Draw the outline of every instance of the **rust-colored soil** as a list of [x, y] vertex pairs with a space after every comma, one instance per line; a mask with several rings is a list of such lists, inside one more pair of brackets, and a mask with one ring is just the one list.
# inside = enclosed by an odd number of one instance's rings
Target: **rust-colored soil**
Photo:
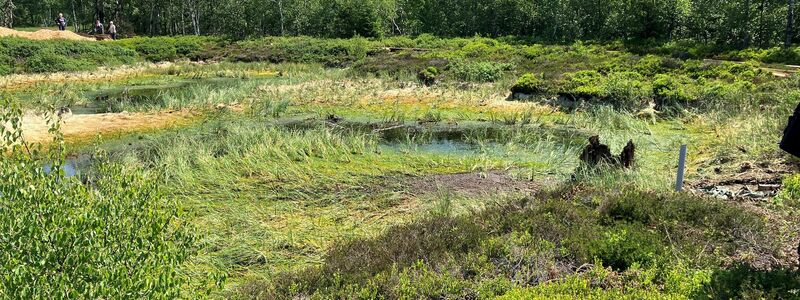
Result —
[[[151, 113], [115, 113], [84, 115], [73, 115], [65, 116], [62, 122], [61, 130], [67, 141], [71, 142], [94, 138], [99, 135], [123, 134], [138, 131], [144, 131], [170, 127], [188, 123], [196, 116], [188, 111], [164, 111]], [[24, 139], [29, 142], [48, 142], [52, 137], [48, 132], [49, 126], [45, 117], [38, 115], [25, 115], [22, 124]]]

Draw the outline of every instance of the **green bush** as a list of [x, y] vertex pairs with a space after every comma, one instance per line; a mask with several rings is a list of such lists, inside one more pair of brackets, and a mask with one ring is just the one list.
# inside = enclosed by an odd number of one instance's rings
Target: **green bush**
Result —
[[522, 48], [522, 54], [525, 58], [533, 60], [543, 56], [555, 54], [560, 54], [565, 50], [561, 47], [551, 46], [546, 46], [537, 44]]
[[41, 51], [27, 58], [25, 65], [26, 71], [33, 73], [42, 73], [64, 71], [76, 71], [90, 68], [89, 65], [80, 61], [61, 55], [59, 55], [51, 51]]
[[14, 62], [11, 57], [7, 48], [1, 44], [0, 45], [0, 76], [5, 75], [11, 74], [13, 71], [14, 66]]
[[649, 232], [643, 225], [619, 225], [603, 233], [603, 237], [595, 242], [590, 249], [592, 256], [599, 258], [605, 266], [609, 266], [617, 270], [626, 270], [632, 266], [639, 264], [650, 266], [654, 264], [663, 251], [664, 245], [659, 239], [656, 234]]
[[439, 74], [439, 70], [435, 67], [431, 66], [419, 72], [417, 77], [423, 84], [427, 86], [431, 86], [435, 83], [437, 78]]
[[637, 72], [645, 76], [654, 76], [657, 74], [663, 73], [666, 70], [663, 66], [663, 61], [661, 57], [653, 55], [648, 55], [643, 57], [635, 64], [634, 69]]
[[604, 97], [602, 85], [604, 78], [604, 76], [598, 72], [593, 70], [586, 70], [565, 74], [566, 82], [563, 92], [575, 94], [582, 98]]
[[543, 86], [542, 80], [537, 76], [533, 74], [528, 73], [519, 78], [515, 84], [511, 89], [512, 93], [535, 94], [543, 92], [546, 90]]
[[753, 103], [759, 99], [752, 97], [755, 86], [752, 82], [744, 81], [737, 81], [730, 83], [719, 81], [699, 81], [700, 90], [697, 99], [697, 104], [707, 108], [742, 107]]
[[588, 70], [565, 74], [566, 80], [562, 88], [562, 92], [572, 95], [577, 98], [588, 100], [594, 100], [614, 105], [617, 109], [632, 110], [638, 109], [646, 105], [653, 97], [653, 93], [652, 88], [644, 76], [635, 72], [613, 72], [603, 75], [596, 71]]
[[765, 51], [761, 54], [761, 61], [768, 63], [780, 63], [793, 64], [800, 63], [800, 56], [797, 49], [776, 48], [772, 48]]
[[718, 271], [713, 274], [709, 283], [708, 283], [696, 294], [706, 296], [707, 299], [797, 299], [798, 286], [800, 288], [800, 274], [796, 270], [785, 268], [771, 268], [767, 270], [758, 269], [744, 264], [737, 264], [727, 269]]
[[176, 50], [176, 54], [182, 57], [189, 57], [201, 51], [203, 48], [200, 42], [196, 40], [190, 39], [176, 39], [174, 45]]
[[114, 44], [80, 41], [68, 41], [64, 40], [54, 41], [37, 41], [18, 38], [0, 38], [0, 74], [32, 72], [51, 72], [84, 70], [99, 66], [109, 66], [132, 63], [138, 59], [136, 52]]
[[513, 65], [507, 63], [485, 62], [468, 62], [460, 60], [452, 61], [448, 66], [449, 70], [454, 74], [457, 79], [468, 82], [493, 82], [501, 79], [505, 72], [513, 68]]
[[[0, 150], [9, 155], [0, 158], [0, 205], [3, 209], [0, 219], [0, 241], [4, 245], [0, 250], [0, 294], [3, 298], [18, 299], [55, 299], [78, 298], [105, 299], [138, 298], [182, 298], [186, 279], [177, 269], [191, 257], [195, 239], [181, 219], [175, 204], [159, 192], [160, 181], [140, 170], [126, 169], [112, 163], [102, 163], [90, 177], [91, 185], [85, 185], [75, 177], [66, 177], [60, 166], [64, 165], [62, 148], [53, 145], [47, 156], [36, 150], [30, 152], [24, 149], [40, 149], [34, 145], [22, 146], [18, 132], [20, 111], [10, 109], [6, 102], [0, 111], [0, 123], [10, 122], [11, 127], [0, 128], [4, 139], [0, 144]], [[52, 172], [45, 172], [41, 166], [46, 163], [51, 164]]]
[[276, 63], [286, 62], [307, 63], [319, 63], [329, 67], [343, 67], [365, 58], [376, 43], [363, 38], [343, 39], [328, 39], [305, 37], [269, 37], [265, 38], [238, 42], [227, 48], [224, 53], [216, 54], [230, 60], [246, 62], [265, 61]]
[[785, 177], [783, 181], [783, 186], [780, 192], [776, 198], [777, 203], [785, 204], [791, 206], [796, 207], [800, 206], [800, 174], [793, 174]]
[[211, 37], [187, 36], [177, 36], [175, 37], [138, 37], [113, 41], [110, 44], [116, 45], [136, 52], [148, 60], [153, 61], [163, 61], [172, 60], [178, 58], [194, 58], [207, 48], [211, 48], [218, 40]]
[[135, 46], [135, 50], [140, 54], [146, 59], [153, 62], [167, 61], [172, 60], [178, 57], [178, 53], [176, 48], [172, 45], [159, 43], [151, 43], [140, 43]]
[[691, 79], [682, 75], [666, 74], [660, 74], [655, 76], [652, 84], [653, 94], [657, 102], [664, 106], [673, 106], [687, 103], [697, 97], [696, 92], [691, 88], [694, 86]]
[[603, 86], [604, 93], [606, 100], [619, 109], [630, 110], [635, 110], [640, 108], [646, 106], [648, 102], [652, 100], [652, 89], [643, 76], [635, 72], [617, 72], [608, 75]]

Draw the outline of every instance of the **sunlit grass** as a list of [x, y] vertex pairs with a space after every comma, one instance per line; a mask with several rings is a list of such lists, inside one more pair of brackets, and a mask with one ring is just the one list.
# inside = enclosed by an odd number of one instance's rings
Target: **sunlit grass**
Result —
[[[325, 255], [335, 245], [379, 236], [394, 226], [417, 223], [424, 216], [464, 215], [506, 200], [506, 195], [467, 197], [452, 194], [445, 189], [419, 196], [407, 180], [441, 174], [504, 172], [521, 181], [563, 183], [575, 178], [580, 186], [612, 193], [634, 190], [670, 194], [674, 184], [678, 152], [682, 144], [690, 145], [688, 180], [707, 175], [709, 166], [719, 165], [725, 157], [734, 157], [731, 162], [779, 156], [770, 143], [779, 137], [782, 118], [772, 118], [781, 111], [753, 115], [692, 113], [652, 122], [607, 106], [587, 106], [570, 113], [543, 103], [507, 101], [507, 81], [469, 86], [446, 84], [428, 88], [417, 83], [376, 76], [355, 77], [340, 69], [325, 69], [316, 65], [224, 64], [200, 65], [188, 64], [150, 70], [118, 80], [103, 83], [95, 81], [72, 84], [44, 83], [25, 96], [36, 98], [46, 94], [30, 106], [42, 107], [92, 103], [87, 92], [128, 86], [169, 85], [189, 79], [235, 78], [221, 87], [199, 85], [180, 90], [160, 92], [150, 104], [120, 103], [113, 111], [198, 110], [203, 116], [199, 122], [164, 132], [153, 131], [141, 134], [136, 147], [121, 151], [123, 162], [163, 173], [164, 188], [194, 216], [193, 222], [201, 238], [200, 253], [183, 271], [198, 279], [211, 275], [229, 278], [220, 297], [231, 296], [241, 284], [271, 280], [280, 274], [325, 264]], [[637, 163], [633, 169], [573, 174], [581, 166], [578, 158], [589, 137], [598, 134], [616, 155], [630, 139], [637, 145]], [[456, 147], [439, 147], [438, 131], [457, 130]], [[746, 153], [735, 148], [744, 144]], [[308, 126], [290, 126], [299, 122]]]

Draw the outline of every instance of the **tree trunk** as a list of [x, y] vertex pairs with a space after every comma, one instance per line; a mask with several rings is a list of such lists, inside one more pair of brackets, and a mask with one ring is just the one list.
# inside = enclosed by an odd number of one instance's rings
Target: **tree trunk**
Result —
[[124, 15], [125, 17], [124, 11], [124, 7], [125, 3], [124, 0], [116, 0], [116, 3], [113, 18], [116, 24], [121, 25], [124, 21]]
[[791, 47], [794, 33], [793, 31], [794, 25], [794, 0], [788, 0], [787, 24], [786, 26], [784, 47]]
[[71, 3], [72, 7], [72, 11], [73, 19], [72, 21], [74, 29], [75, 32], [79, 32], [78, 22], [78, 18], [76, 13], [75, 4], [75, 0], [72, 0]]
[[13, 28], [13, 24], [14, 18], [13, 10], [15, 9], [15, 5], [13, 4], [12, 0], [6, 0], [2, 8], [3, 9], [2, 14], [2, 24], [0, 24], [1, 25], [8, 28]]
[[760, 6], [759, 11], [760, 9], [759, 18], [759, 27], [758, 32], [759, 42], [758, 42], [760, 47], [764, 47], [766, 43], [765, 32], [765, 25], [764, 16], [766, 0], [761, 0]]
[[743, 40], [742, 40], [744, 48], [746, 48], [750, 46], [751, 42], [750, 25], [751, 13], [751, 2], [750, 0], [746, 0], [744, 4], [745, 14], [743, 28]]
[[192, 25], [193, 30], [195, 35], [200, 35], [201, 33], [200, 34], [199, 16], [197, 6], [197, 0], [192, 0], [190, 3], [190, 17]]
[[97, 20], [104, 24], [105, 22], [104, 4], [104, 0], [95, 0], [95, 15]]
[[281, 36], [285, 36], [285, 20], [283, 8], [283, 0], [273, 0], [273, 2], [276, 2], [278, 6], [278, 10], [280, 19], [280, 28]]

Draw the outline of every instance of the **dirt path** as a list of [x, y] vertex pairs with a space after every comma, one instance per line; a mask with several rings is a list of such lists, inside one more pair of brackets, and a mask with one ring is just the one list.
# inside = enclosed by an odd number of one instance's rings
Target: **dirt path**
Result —
[[[78, 142], [91, 139], [99, 135], [106, 135], [121, 134], [165, 128], [187, 124], [196, 118], [198, 114], [187, 111], [162, 111], [149, 113], [114, 113], [83, 115], [66, 115], [62, 121], [61, 130], [68, 142]], [[28, 114], [23, 117], [22, 126], [24, 139], [29, 142], [47, 142], [53, 138], [48, 132], [49, 126], [45, 117], [40, 115]]]

